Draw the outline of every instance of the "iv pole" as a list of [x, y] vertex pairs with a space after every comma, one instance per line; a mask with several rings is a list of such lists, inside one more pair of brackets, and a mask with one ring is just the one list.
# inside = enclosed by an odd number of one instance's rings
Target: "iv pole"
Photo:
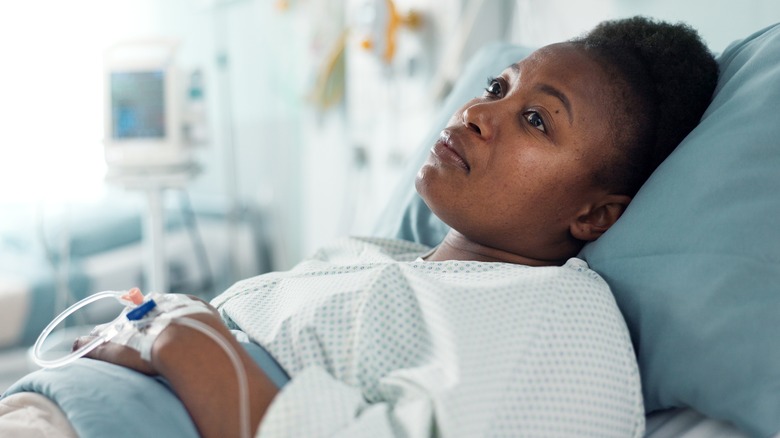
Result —
[[163, 293], [169, 292], [165, 248], [165, 230], [164, 193], [166, 189], [184, 189], [185, 185], [196, 175], [200, 172], [200, 167], [193, 162], [185, 166], [170, 167], [140, 172], [109, 172], [106, 179], [131, 190], [138, 190], [144, 192], [147, 203], [147, 212], [143, 220], [143, 238], [145, 249], [145, 270], [149, 291]]

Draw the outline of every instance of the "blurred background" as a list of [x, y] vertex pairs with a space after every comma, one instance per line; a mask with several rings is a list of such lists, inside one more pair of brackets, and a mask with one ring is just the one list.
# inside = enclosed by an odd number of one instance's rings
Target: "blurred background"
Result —
[[[132, 287], [198, 294], [208, 299], [240, 279], [272, 270], [286, 270], [324, 243], [347, 234], [369, 235], [408, 158], [430, 133], [435, 113], [470, 55], [489, 41], [505, 41], [535, 47], [578, 35], [602, 20], [639, 14], [692, 24], [716, 54], [732, 42], [780, 20], [780, 4], [771, 0], [734, 1], [716, 0], [546, 0], [228, 0], [29, 0], [3, 3], [0, 7], [0, 370], [0, 389], [30, 366], [24, 352], [48, 321], [70, 304], [96, 291]], [[95, 310], [80, 317], [83, 324], [105, 317]], [[151, 130], [145, 128], [143, 114], [150, 115]]]

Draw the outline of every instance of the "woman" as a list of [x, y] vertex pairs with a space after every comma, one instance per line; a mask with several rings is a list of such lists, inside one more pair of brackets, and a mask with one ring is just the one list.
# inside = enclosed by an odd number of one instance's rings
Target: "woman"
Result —
[[[433, 212], [453, 229], [435, 249], [398, 241], [353, 239], [326, 248], [288, 273], [273, 273], [240, 282], [213, 301], [219, 312], [188, 315], [218, 331], [239, 354], [248, 379], [251, 429], [265, 436], [389, 436], [560, 435], [583, 436], [642, 436], [644, 420], [638, 372], [627, 330], [605, 283], [575, 256], [586, 242], [597, 239], [618, 219], [649, 174], [695, 126], [709, 103], [717, 78], [717, 64], [696, 33], [688, 27], [635, 18], [603, 23], [582, 38], [541, 48], [489, 80], [484, 94], [471, 100], [453, 115], [417, 176], [416, 188]], [[90, 353], [90, 357], [166, 378], [203, 436], [238, 436], [241, 429], [236, 372], [218, 344], [188, 326], [172, 323], [151, 344], [150, 361], [124, 345], [109, 343]], [[274, 363], [259, 366], [228, 331], [228, 327], [240, 329], [275, 358], [292, 380], [280, 388], [268, 378]]]

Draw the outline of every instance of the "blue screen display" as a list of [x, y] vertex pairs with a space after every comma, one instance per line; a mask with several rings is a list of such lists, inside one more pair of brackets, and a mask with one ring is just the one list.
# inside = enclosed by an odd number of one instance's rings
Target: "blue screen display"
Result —
[[140, 72], [113, 72], [110, 76], [110, 91], [112, 118], [112, 138], [119, 140], [126, 139], [165, 138], [166, 131], [165, 75], [163, 71], [144, 71]]

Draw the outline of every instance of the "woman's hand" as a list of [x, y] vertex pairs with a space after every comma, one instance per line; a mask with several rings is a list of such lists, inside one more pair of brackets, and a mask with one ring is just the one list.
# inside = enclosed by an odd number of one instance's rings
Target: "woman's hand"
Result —
[[[221, 346], [208, 336], [186, 325], [178, 324], [174, 320], [160, 332], [154, 341], [151, 352], [151, 361], [145, 361], [135, 349], [111, 342], [105, 343], [89, 353], [88, 357], [116, 364], [150, 375], [159, 375], [165, 377], [192, 417], [201, 435], [207, 437], [239, 436], [240, 424], [238, 412], [240, 403], [236, 371], [232, 362]], [[217, 311], [209, 306], [212, 311], [186, 315], [181, 318], [190, 318], [208, 326], [227, 342], [238, 355], [248, 383], [250, 421], [249, 430], [255, 431], [278, 390], [237, 341], [222, 321]], [[81, 337], [73, 347], [79, 347], [90, 339]]]
[[[152, 376], [159, 374], [149, 362], [142, 359], [138, 351], [127, 346], [111, 342], [107, 342], [102, 344], [87, 354], [86, 357], [112, 363], [118, 365]], [[95, 337], [87, 336], [78, 338], [72, 346], [74, 351], [91, 341]]]
[[[102, 344], [87, 354], [86, 357], [103, 361], [129, 368], [147, 375], [156, 375], [159, 373], [150, 362], [142, 359], [138, 350], [124, 345], [112, 342], [107, 342]], [[202, 314], [197, 318], [224, 335], [228, 333], [224, 328], [217, 310], [208, 303], [195, 296], [187, 295], [190, 299], [206, 304], [211, 312], [211, 314]], [[73, 345], [72, 351], [75, 351], [91, 341], [96, 337], [92, 336], [84, 336], [77, 338]], [[175, 339], [171, 339], [170, 333], [165, 336], [161, 335], [171, 327], [165, 327], [158, 337], [175, 342]], [[156, 340], [152, 347], [153, 354], [157, 343]]]

